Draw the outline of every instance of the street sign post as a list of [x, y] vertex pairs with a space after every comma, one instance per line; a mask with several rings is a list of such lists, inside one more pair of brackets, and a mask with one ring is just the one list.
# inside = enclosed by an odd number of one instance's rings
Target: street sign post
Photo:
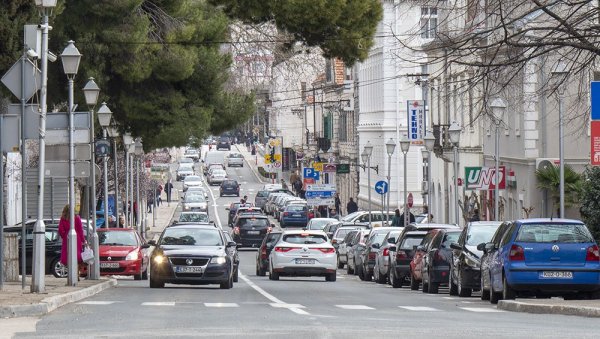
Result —
[[378, 194], [383, 195], [387, 193], [389, 188], [388, 186], [389, 186], [387, 182], [382, 180], [383, 181], [380, 181], [376, 182], [375, 186], [375, 190]]

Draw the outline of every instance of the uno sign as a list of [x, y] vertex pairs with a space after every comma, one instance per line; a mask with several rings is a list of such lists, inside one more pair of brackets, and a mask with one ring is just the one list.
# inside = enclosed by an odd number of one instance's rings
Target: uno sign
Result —
[[[465, 167], [466, 190], [492, 190], [496, 188], [495, 183], [495, 167]], [[506, 177], [505, 166], [499, 166], [499, 189], [505, 189], [506, 181]]]

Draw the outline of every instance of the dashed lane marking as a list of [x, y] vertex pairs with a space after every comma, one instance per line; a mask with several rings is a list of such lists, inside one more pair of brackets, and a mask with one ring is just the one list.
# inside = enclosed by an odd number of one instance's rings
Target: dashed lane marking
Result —
[[418, 306], [399, 306], [399, 308], [405, 309], [411, 311], [419, 311], [430, 312], [439, 311], [438, 309], [430, 307]]
[[240, 307], [239, 306], [237, 303], [205, 303], [203, 304], [207, 307], [224, 308]]
[[337, 307], [342, 309], [351, 310], [374, 310], [374, 308], [364, 305], [334, 305]]
[[175, 306], [176, 303], [174, 302], [145, 302], [140, 305], [144, 306]]

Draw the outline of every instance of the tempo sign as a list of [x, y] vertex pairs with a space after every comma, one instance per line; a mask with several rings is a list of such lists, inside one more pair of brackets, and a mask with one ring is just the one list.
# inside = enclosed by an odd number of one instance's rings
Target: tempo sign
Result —
[[[465, 175], [466, 181], [465, 190], [493, 190], [496, 188], [495, 183], [495, 167], [465, 167]], [[498, 189], [505, 189], [506, 183], [506, 175], [505, 166], [499, 166], [499, 182]]]

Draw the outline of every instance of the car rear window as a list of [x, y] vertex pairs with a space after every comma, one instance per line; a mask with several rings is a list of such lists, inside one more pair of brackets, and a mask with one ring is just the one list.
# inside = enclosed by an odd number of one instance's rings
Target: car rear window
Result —
[[400, 247], [402, 249], [413, 249], [414, 246], [419, 246], [423, 238], [423, 236], [420, 237], [407, 237], [403, 239], [401, 244]]
[[385, 239], [386, 235], [385, 233], [376, 233], [371, 239], [371, 244], [381, 244], [384, 239]]
[[205, 198], [203, 195], [199, 194], [196, 194], [192, 195], [186, 195], [185, 200], [185, 202], [205, 202]]
[[594, 241], [586, 226], [582, 224], [562, 224], [554, 223], [552, 224], [525, 224], [520, 227], [516, 240], [521, 242], [540, 243], [586, 243]]
[[260, 191], [257, 193], [257, 197], [268, 197], [269, 193], [268, 191]]
[[307, 207], [303, 205], [291, 205], [287, 207], [288, 211], [306, 211], [307, 209]]
[[179, 218], [180, 223], [181, 222], [209, 222], [209, 218], [207, 214], [199, 213], [191, 213], [187, 214], [181, 214]]
[[320, 244], [328, 242], [326, 236], [317, 234], [292, 234], [283, 236], [283, 241], [290, 243], [297, 244]]
[[347, 234], [351, 231], [353, 230], [351, 229], [341, 229], [336, 233], [335, 238], [338, 239], [343, 239], [346, 235]]
[[98, 231], [99, 245], [125, 246], [137, 246], [137, 241], [134, 234], [132, 232], [114, 231], [103, 231], [99, 232]]
[[219, 230], [215, 229], [187, 228], [172, 227], [165, 229], [161, 242], [161, 245], [173, 245], [196, 246], [222, 246], [223, 242]]
[[246, 226], [250, 227], [254, 226], [255, 227], [268, 227], [269, 223], [268, 219], [262, 218], [243, 218], [239, 220], [239, 226], [246, 227]]
[[242, 158], [244, 157], [240, 154], [230, 154], [229, 157], [232, 158]]

